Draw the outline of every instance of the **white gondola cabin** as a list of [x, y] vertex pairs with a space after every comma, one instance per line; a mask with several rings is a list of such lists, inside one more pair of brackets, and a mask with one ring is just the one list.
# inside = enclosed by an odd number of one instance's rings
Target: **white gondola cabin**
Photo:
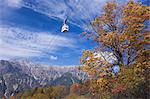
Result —
[[61, 29], [61, 32], [68, 32], [69, 30], [69, 26], [67, 24], [67, 18], [64, 22], [64, 23]]

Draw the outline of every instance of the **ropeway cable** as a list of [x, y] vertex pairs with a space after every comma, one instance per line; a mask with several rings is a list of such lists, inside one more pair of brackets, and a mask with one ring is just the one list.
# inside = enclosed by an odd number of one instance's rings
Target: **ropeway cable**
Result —
[[48, 45], [46, 53], [45, 51], [46, 54], [51, 54], [49, 52], [53, 45], [54, 40], [57, 38], [59, 33], [55, 33], [57, 34], [49, 41], [50, 43]]

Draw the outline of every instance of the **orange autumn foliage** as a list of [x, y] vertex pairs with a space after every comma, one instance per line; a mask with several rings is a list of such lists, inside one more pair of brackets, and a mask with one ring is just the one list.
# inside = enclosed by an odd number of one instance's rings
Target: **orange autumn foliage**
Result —
[[[95, 20], [91, 22], [94, 32], [90, 33], [85, 33], [84, 31], [84, 35], [88, 35], [88, 39], [89, 37], [90, 36], [97, 43], [97, 47], [95, 49], [91, 50], [85, 50], [83, 55], [81, 58], [81, 64], [83, 65], [82, 70], [86, 72], [90, 75], [94, 82], [91, 89], [93, 93], [99, 95], [101, 92], [102, 96], [107, 97], [112, 96], [112, 93], [121, 93], [127, 91], [127, 90], [137, 88], [141, 83], [145, 83], [146, 84], [150, 83], [149, 73], [150, 69], [149, 54], [150, 52], [148, 47], [150, 43], [149, 41], [150, 35], [150, 30], [146, 27], [148, 27], [148, 21], [150, 18], [150, 7], [148, 6], [143, 5], [140, 3], [132, 1], [128, 1], [128, 3], [124, 5], [120, 5], [116, 2], [109, 2], [105, 5], [103, 9], [103, 13], [99, 16], [95, 18]], [[112, 67], [116, 65], [120, 67], [120, 71], [116, 74], [112, 71]], [[112, 62], [108, 61], [108, 57], [114, 57], [114, 61]], [[147, 94], [147, 90], [144, 90], [147, 88], [143, 89], [142, 88], [144, 94]], [[97, 54], [102, 53], [101, 56]], [[105, 54], [108, 53], [110, 54]]]

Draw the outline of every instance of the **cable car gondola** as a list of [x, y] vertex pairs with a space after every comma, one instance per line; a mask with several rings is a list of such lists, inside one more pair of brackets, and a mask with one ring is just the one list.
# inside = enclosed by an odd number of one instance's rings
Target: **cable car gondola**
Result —
[[63, 32], [68, 32], [69, 30], [69, 26], [67, 24], [67, 20], [66, 18], [61, 29], [61, 32], [65, 33]]

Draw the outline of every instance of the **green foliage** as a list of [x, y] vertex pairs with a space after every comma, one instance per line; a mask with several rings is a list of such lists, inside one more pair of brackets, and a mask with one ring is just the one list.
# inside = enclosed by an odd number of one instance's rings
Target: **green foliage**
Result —
[[75, 94], [70, 94], [63, 99], [91, 99], [89, 98], [84, 96], [80, 96]]
[[25, 99], [60, 99], [64, 97], [68, 94], [67, 89], [63, 86], [50, 86], [48, 87], [41, 87], [26, 91], [22, 93], [20, 93], [15, 96], [16, 98]]
[[30, 99], [48, 99], [50, 98], [46, 95], [41, 93], [36, 93], [38, 94], [35, 94], [31, 97], [27, 97]]

